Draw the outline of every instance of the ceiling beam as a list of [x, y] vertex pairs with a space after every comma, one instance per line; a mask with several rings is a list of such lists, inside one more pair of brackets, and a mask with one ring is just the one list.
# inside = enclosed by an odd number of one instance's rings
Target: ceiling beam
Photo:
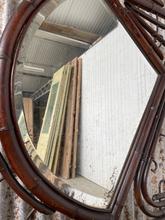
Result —
[[63, 25], [56, 24], [52, 24], [47, 22], [43, 22], [41, 26], [40, 25], [40, 30], [41, 30], [52, 33], [58, 35], [59, 35], [72, 39], [83, 42], [88, 44], [92, 44], [102, 36], [100, 36], [94, 33], [83, 31], [79, 29], [76, 28]]
[[70, 38], [60, 35], [52, 33], [47, 31], [44, 31], [40, 29], [36, 31], [35, 36], [36, 37], [40, 38], [41, 39], [52, 41], [57, 42], [55, 43], [62, 44], [63, 46], [65, 45], [73, 47], [80, 49], [85, 49], [85, 50], [89, 49], [89, 48], [91, 45], [87, 43], [80, 41]]

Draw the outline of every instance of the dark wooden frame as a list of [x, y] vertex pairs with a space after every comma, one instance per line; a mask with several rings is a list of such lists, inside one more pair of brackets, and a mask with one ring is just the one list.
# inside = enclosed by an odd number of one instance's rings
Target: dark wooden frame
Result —
[[[91, 208], [80, 203], [66, 196], [51, 184], [39, 171], [27, 153], [22, 139], [20, 133], [16, 118], [14, 106], [13, 89], [14, 69], [15, 71], [16, 61], [21, 43], [32, 20], [36, 14], [49, 0], [25, 0], [20, 6], [17, 11], [11, 19], [4, 32], [1, 40], [0, 49], [0, 139], [8, 160], [13, 170], [26, 186], [39, 200], [43, 202], [43, 208], [26, 198], [26, 193], [21, 195], [19, 187], [17, 188], [17, 192], [22, 198], [28, 202], [35, 208], [48, 214], [50, 210], [56, 211], [57, 210], [73, 218], [81, 220], [100, 220], [119, 219], [120, 214], [130, 188], [139, 166], [145, 161], [145, 167], [141, 168], [141, 172], [137, 176], [136, 186], [137, 190], [136, 196], [140, 206], [142, 206], [141, 194], [141, 177], [147, 165], [146, 159], [150, 158], [152, 146], [156, 146], [153, 143], [155, 139], [155, 132], [163, 118], [164, 114], [161, 106], [164, 106], [165, 96], [165, 76], [164, 78], [165, 68], [158, 56], [138, 28], [132, 13], [120, 4], [119, 0], [106, 0], [107, 4], [113, 11], [142, 52], [154, 68], [158, 74], [158, 78], [138, 129], [133, 141], [127, 158], [122, 171], [111, 203], [108, 210], [104, 210]], [[10, 179], [11, 175], [8, 175], [3, 163], [1, 163], [1, 171], [4, 176], [11, 187], [15, 189], [14, 184]], [[146, 214], [152, 215], [153, 214], [146, 211]], [[147, 210], [142, 207], [143, 211]], [[44, 211], [45, 207], [48, 209]]]

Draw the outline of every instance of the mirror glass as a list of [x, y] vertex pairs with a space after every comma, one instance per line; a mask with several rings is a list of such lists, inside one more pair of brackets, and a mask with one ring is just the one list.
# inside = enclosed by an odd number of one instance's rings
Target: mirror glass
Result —
[[73, 199], [91, 207], [107, 209], [110, 203], [134, 137], [156, 81], [157, 75], [118, 20], [106, 4], [100, 0], [67, 0], [53, 6], [51, 1], [39, 12], [27, 32], [18, 56], [15, 77], [15, 103], [16, 113], [21, 134], [28, 152], [33, 161], [43, 174], [61, 191]]

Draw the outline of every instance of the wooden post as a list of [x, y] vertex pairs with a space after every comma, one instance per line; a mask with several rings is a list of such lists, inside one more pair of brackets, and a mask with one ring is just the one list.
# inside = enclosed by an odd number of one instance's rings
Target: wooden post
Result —
[[73, 149], [72, 166], [72, 173], [71, 171], [72, 178], [75, 178], [76, 176], [77, 159], [78, 144], [79, 128], [80, 109], [81, 90], [82, 73], [82, 59], [79, 59], [78, 62], [78, 66], [77, 83], [77, 87], [76, 102], [75, 119], [74, 131], [73, 144]]
[[63, 156], [61, 172], [61, 176], [66, 179], [70, 178], [72, 152], [73, 150], [73, 140], [74, 132], [75, 114], [76, 97], [77, 81], [77, 60], [76, 58], [73, 62], [74, 70], [72, 73], [71, 83], [69, 91], [68, 101], [67, 103], [66, 122], [65, 128], [64, 141]]
[[33, 140], [33, 102], [31, 98], [23, 98], [24, 111], [25, 115], [26, 122], [28, 131], [29, 133], [29, 137], [30, 135], [31, 140]]

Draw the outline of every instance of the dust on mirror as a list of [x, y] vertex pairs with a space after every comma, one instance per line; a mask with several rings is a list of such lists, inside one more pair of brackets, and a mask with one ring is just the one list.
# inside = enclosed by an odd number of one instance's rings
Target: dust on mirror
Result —
[[44, 21], [40, 11], [26, 34], [17, 62], [15, 78], [15, 100], [16, 112], [20, 131], [29, 155], [40, 170], [57, 188], [70, 197], [88, 206], [103, 209], [107, 209], [110, 203], [135, 134], [156, 81], [156, 74], [128, 34], [104, 1], [82, 0], [66, 0], [53, 9], [49, 3], [45, 6], [45, 12], [48, 7], [50, 15]]

